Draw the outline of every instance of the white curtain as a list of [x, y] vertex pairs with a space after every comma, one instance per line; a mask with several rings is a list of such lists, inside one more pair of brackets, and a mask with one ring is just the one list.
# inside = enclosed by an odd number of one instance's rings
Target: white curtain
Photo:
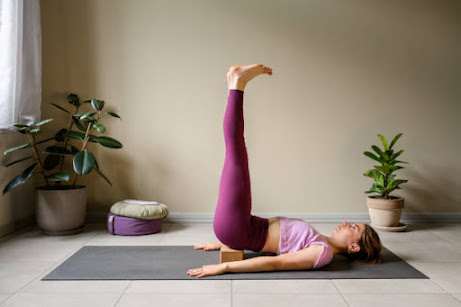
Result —
[[17, 130], [10, 125], [18, 122], [29, 124], [40, 122], [41, 90], [41, 41], [40, 8], [39, 0], [0, 0], [0, 133], [11, 133]]

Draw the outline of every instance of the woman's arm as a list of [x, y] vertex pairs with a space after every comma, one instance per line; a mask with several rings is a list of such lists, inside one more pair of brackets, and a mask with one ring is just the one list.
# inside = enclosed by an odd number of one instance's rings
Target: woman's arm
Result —
[[320, 245], [314, 245], [299, 251], [277, 256], [264, 256], [256, 257], [239, 261], [227, 262], [219, 264], [203, 266], [202, 268], [188, 270], [188, 274], [199, 278], [207, 276], [222, 274], [226, 272], [249, 272], [272, 271], [301, 270], [305, 270], [313, 268], [315, 262], [324, 250], [324, 247]]
[[276, 270], [275, 259], [277, 257], [271, 256], [258, 256], [260, 257], [255, 257], [248, 259], [237, 261], [222, 263], [226, 265], [225, 272], [253, 272], [268, 271], [272, 271]]
[[239, 261], [227, 262], [219, 264], [202, 266], [202, 268], [192, 269], [187, 272], [190, 276], [196, 276], [199, 278], [207, 276], [218, 275], [228, 272], [252, 272], [267, 271], [271, 271], [275, 270], [274, 259], [277, 257], [269, 256], [261, 256]]

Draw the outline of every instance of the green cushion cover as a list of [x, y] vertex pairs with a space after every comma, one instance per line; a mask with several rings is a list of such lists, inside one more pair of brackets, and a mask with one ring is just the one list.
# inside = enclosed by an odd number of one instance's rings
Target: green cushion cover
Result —
[[112, 205], [110, 212], [116, 215], [140, 219], [155, 219], [162, 218], [167, 216], [169, 212], [167, 207], [163, 204], [155, 201], [146, 201], [127, 199], [128, 200], [119, 201]]

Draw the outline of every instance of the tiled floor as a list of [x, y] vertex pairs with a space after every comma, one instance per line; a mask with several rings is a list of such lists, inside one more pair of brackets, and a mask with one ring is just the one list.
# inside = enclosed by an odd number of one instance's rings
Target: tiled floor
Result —
[[[34, 225], [0, 239], [0, 306], [74, 306], [97, 307], [112, 306], [163, 306], [220, 306], [284, 306], [387, 306], [461, 306], [461, 224], [441, 225], [410, 225], [407, 232], [397, 233], [379, 232], [384, 245], [426, 275], [431, 279], [353, 280], [217, 280], [167, 281], [41, 281], [41, 279], [84, 245], [190, 245], [218, 241], [214, 235], [212, 224], [200, 223], [165, 224], [161, 232], [150, 236], [131, 237], [113, 236], [108, 233], [104, 224], [88, 224], [82, 234], [58, 237], [42, 236]], [[321, 233], [329, 235], [336, 224], [311, 224]]]

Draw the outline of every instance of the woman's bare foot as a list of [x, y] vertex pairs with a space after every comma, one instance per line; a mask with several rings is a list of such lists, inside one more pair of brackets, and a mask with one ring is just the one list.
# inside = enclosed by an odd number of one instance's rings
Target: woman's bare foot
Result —
[[229, 89], [237, 89], [243, 91], [250, 80], [257, 76], [261, 74], [267, 74], [272, 75], [272, 69], [268, 67], [261, 64], [252, 64], [254, 65], [240, 66], [232, 66], [227, 74], [228, 86]]

